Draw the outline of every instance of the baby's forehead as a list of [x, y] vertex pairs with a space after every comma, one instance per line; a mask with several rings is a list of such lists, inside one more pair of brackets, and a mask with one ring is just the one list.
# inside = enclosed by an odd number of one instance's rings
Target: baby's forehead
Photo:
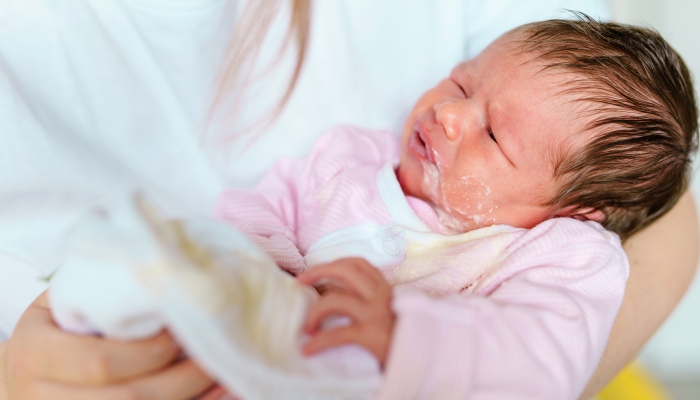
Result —
[[[555, 170], [562, 161], [591, 142], [594, 136], [587, 126], [594, 120], [599, 109], [594, 103], [586, 100], [595, 93], [584, 85], [579, 85], [584, 77], [571, 71], [559, 68], [548, 68], [548, 63], [537, 52], [523, 51], [523, 34], [517, 31], [508, 33], [495, 41], [476, 57], [460, 63], [451, 70], [450, 78], [464, 86], [468, 95], [478, 97], [477, 101], [484, 101], [492, 122], [497, 125], [506, 125], [507, 133], [514, 137], [503, 136], [521, 143], [511, 147], [510, 151], [520, 151], [547, 161], [550, 170]], [[527, 127], [531, 131], [526, 138], [517, 138], [523, 119], [536, 125]]]
[[517, 83], [519, 79], [536, 80], [540, 83], [547, 85], [540, 88], [555, 93], [568, 81], [576, 80], [576, 74], [560, 68], [551, 68], [547, 61], [536, 52], [524, 51], [520, 35], [510, 33], [499, 38], [488, 46], [475, 57], [458, 63], [450, 72], [450, 78], [464, 80], [468, 83], [479, 84], [486, 80], [497, 81], [504, 86], [513, 83]]

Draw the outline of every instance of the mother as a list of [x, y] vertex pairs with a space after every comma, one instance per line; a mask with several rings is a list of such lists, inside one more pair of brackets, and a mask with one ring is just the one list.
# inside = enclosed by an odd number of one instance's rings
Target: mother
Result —
[[[597, 1], [427, 0], [406, 4], [400, 0], [371, 1], [317, 1], [310, 7], [309, 0], [261, 0], [247, 4], [242, 0], [0, 0], [0, 254], [0, 341], [0, 398], [93, 399], [111, 398], [186, 399], [204, 392], [212, 383], [192, 362], [177, 360], [178, 349], [167, 334], [135, 344], [64, 334], [52, 324], [46, 300], [44, 280], [61, 262], [61, 241], [68, 226], [85, 210], [97, 204], [108, 206], [111, 200], [138, 186], [172, 217], [208, 215], [216, 194], [224, 187], [253, 185], [275, 158], [302, 155], [325, 129], [341, 122], [386, 129], [397, 128], [419, 93], [447, 73], [458, 61], [472, 56], [501, 33], [525, 22], [559, 16], [562, 8], [577, 9], [605, 18], [608, 10]], [[678, 302], [695, 270], [698, 242], [697, 221], [691, 197], [686, 194], [672, 212], [627, 243], [632, 268], [626, 295], [605, 355], [584, 396], [593, 394], [634, 355]]]

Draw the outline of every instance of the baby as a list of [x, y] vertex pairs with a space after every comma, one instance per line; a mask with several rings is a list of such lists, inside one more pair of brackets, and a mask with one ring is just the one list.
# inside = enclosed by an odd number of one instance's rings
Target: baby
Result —
[[[98, 331], [114, 337], [133, 338], [151, 335], [166, 325], [194, 359], [227, 387], [250, 398], [469, 398], [576, 399], [599, 361], [622, 298], [630, 265], [619, 242], [669, 211], [687, 186], [691, 155], [697, 146], [697, 111], [689, 73], [680, 58], [656, 32], [629, 26], [599, 23], [585, 17], [575, 21], [554, 20], [521, 26], [495, 41], [477, 57], [455, 67], [449, 76], [421, 97], [409, 115], [399, 144], [390, 133], [347, 127], [334, 128], [318, 141], [306, 159], [278, 161], [254, 190], [232, 189], [221, 194], [214, 215], [239, 231], [213, 221], [162, 221], [144, 205], [121, 220], [95, 214], [79, 234], [65, 264], [52, 279], [52, 312], [62, 327], [81, 332]], [[314, 285], [321, 296], [302, 284]]]
[[[697, 111], [690, 76], [681, 59], [656, 32], [630, 26], [600, 23], [584, 17], [576, 21], [555, 20], [521, 26], [495, 41], [477, 57], [455, 67], [449, 76], [422, 96], [409, 115], [398, 147], [390, 134], [347, 127], [336, 128], [319, 141], [306, 160], [281, 160], [254, 190], [228, 190], [221, 195], [215, 215], [244, 232], [302, 282], [325, 288], [323, 297], [310, 309], [304, 329], [311, 337], [303, 349], [308, 354], [351, 342], [367, 348], [384, 367], [381, 398], [577, 398], [598, 362], [624, 292], [629, 265], [615, 233], [624, 239], [669, 211], [687, 186], [691, 157], [697, 143]], [[351, 318], [349, 325], [321, 330], [322, 321], [333, 314]]]

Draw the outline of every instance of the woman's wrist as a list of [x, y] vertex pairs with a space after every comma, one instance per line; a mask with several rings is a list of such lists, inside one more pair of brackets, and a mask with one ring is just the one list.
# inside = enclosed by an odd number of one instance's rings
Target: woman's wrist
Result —
[[0, 400], [6, 400], [8, 399], [6, 379], [7, 366], [6, 363], [6, 358], [7, 342], [2, 342], [0, 345]]

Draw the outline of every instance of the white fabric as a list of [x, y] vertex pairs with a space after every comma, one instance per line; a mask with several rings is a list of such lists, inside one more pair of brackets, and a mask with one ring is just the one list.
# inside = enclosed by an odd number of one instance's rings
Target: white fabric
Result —
[[[224, 48], [242, 4], [232, 0], [0, 0], [0, 338], [8, 336], [28, 303], [46, 287], [40, 278], [49, 275], [63, 261], [63, 243], [67, 228], [93, 204], [106, 204], [137, 186], [169, 216], [207, 216], [219, 191], [224, 187], [252, 185], [277, 157], [304, 155], [319, 135], [329, 127], [343, 122], [379, 129], [396, 129], [418, 95], [448, 73], [457, 62], [473, 55], [506, 30], [529, 21], [562, 15], [562, 8], [579, 9], [607, 19], [608, 5], [602, 0], [457, 0], [405, 2], [401, 0], [369, 1], [342, 0], [314, 1], [310, 46], [298, 85], [283, 114], [244, 154], [240, 140], [215, 146], [201, 144], [204, 128]], [[262, 94], [278, 93], [281, 77], [273, 76], [258, 88]], [[240, 115], [255, 115], [267, 102], [253, 99]], [[274, 45], [265, 46], [263, 57], [271, 58]], [[271, 34], [274, 39], [285, 32], [281, 27]], [[214, 120], [210, 126], [224, 126]]]
[[148, 337], [167, 327], [191, 357], [222, 385], [245, 399], [333, 399], [340, 398], [367, 399], [374, 398], [381, 382], [379, 365], [372, 355], [358, 346], [344, 346], [309, 357], [302, 355], [301, 346], [304, 338], [301, 329], [308, 308], [317, 296], [314, 290], [300, 284], [292, 277], [278, 268], [273, 259], [262, 252], [241, 233], [222, 223], [206, 219], [183, 221], [165, 221], [144, 203], [125, 202], [111, 212], [93, 213], [80, 223], [70, 237], [66, 262], [52, 278], [49, 293], [54, 319], [63, 329], [78, 333], [101, 333], [108, 337], [128, 340]]

